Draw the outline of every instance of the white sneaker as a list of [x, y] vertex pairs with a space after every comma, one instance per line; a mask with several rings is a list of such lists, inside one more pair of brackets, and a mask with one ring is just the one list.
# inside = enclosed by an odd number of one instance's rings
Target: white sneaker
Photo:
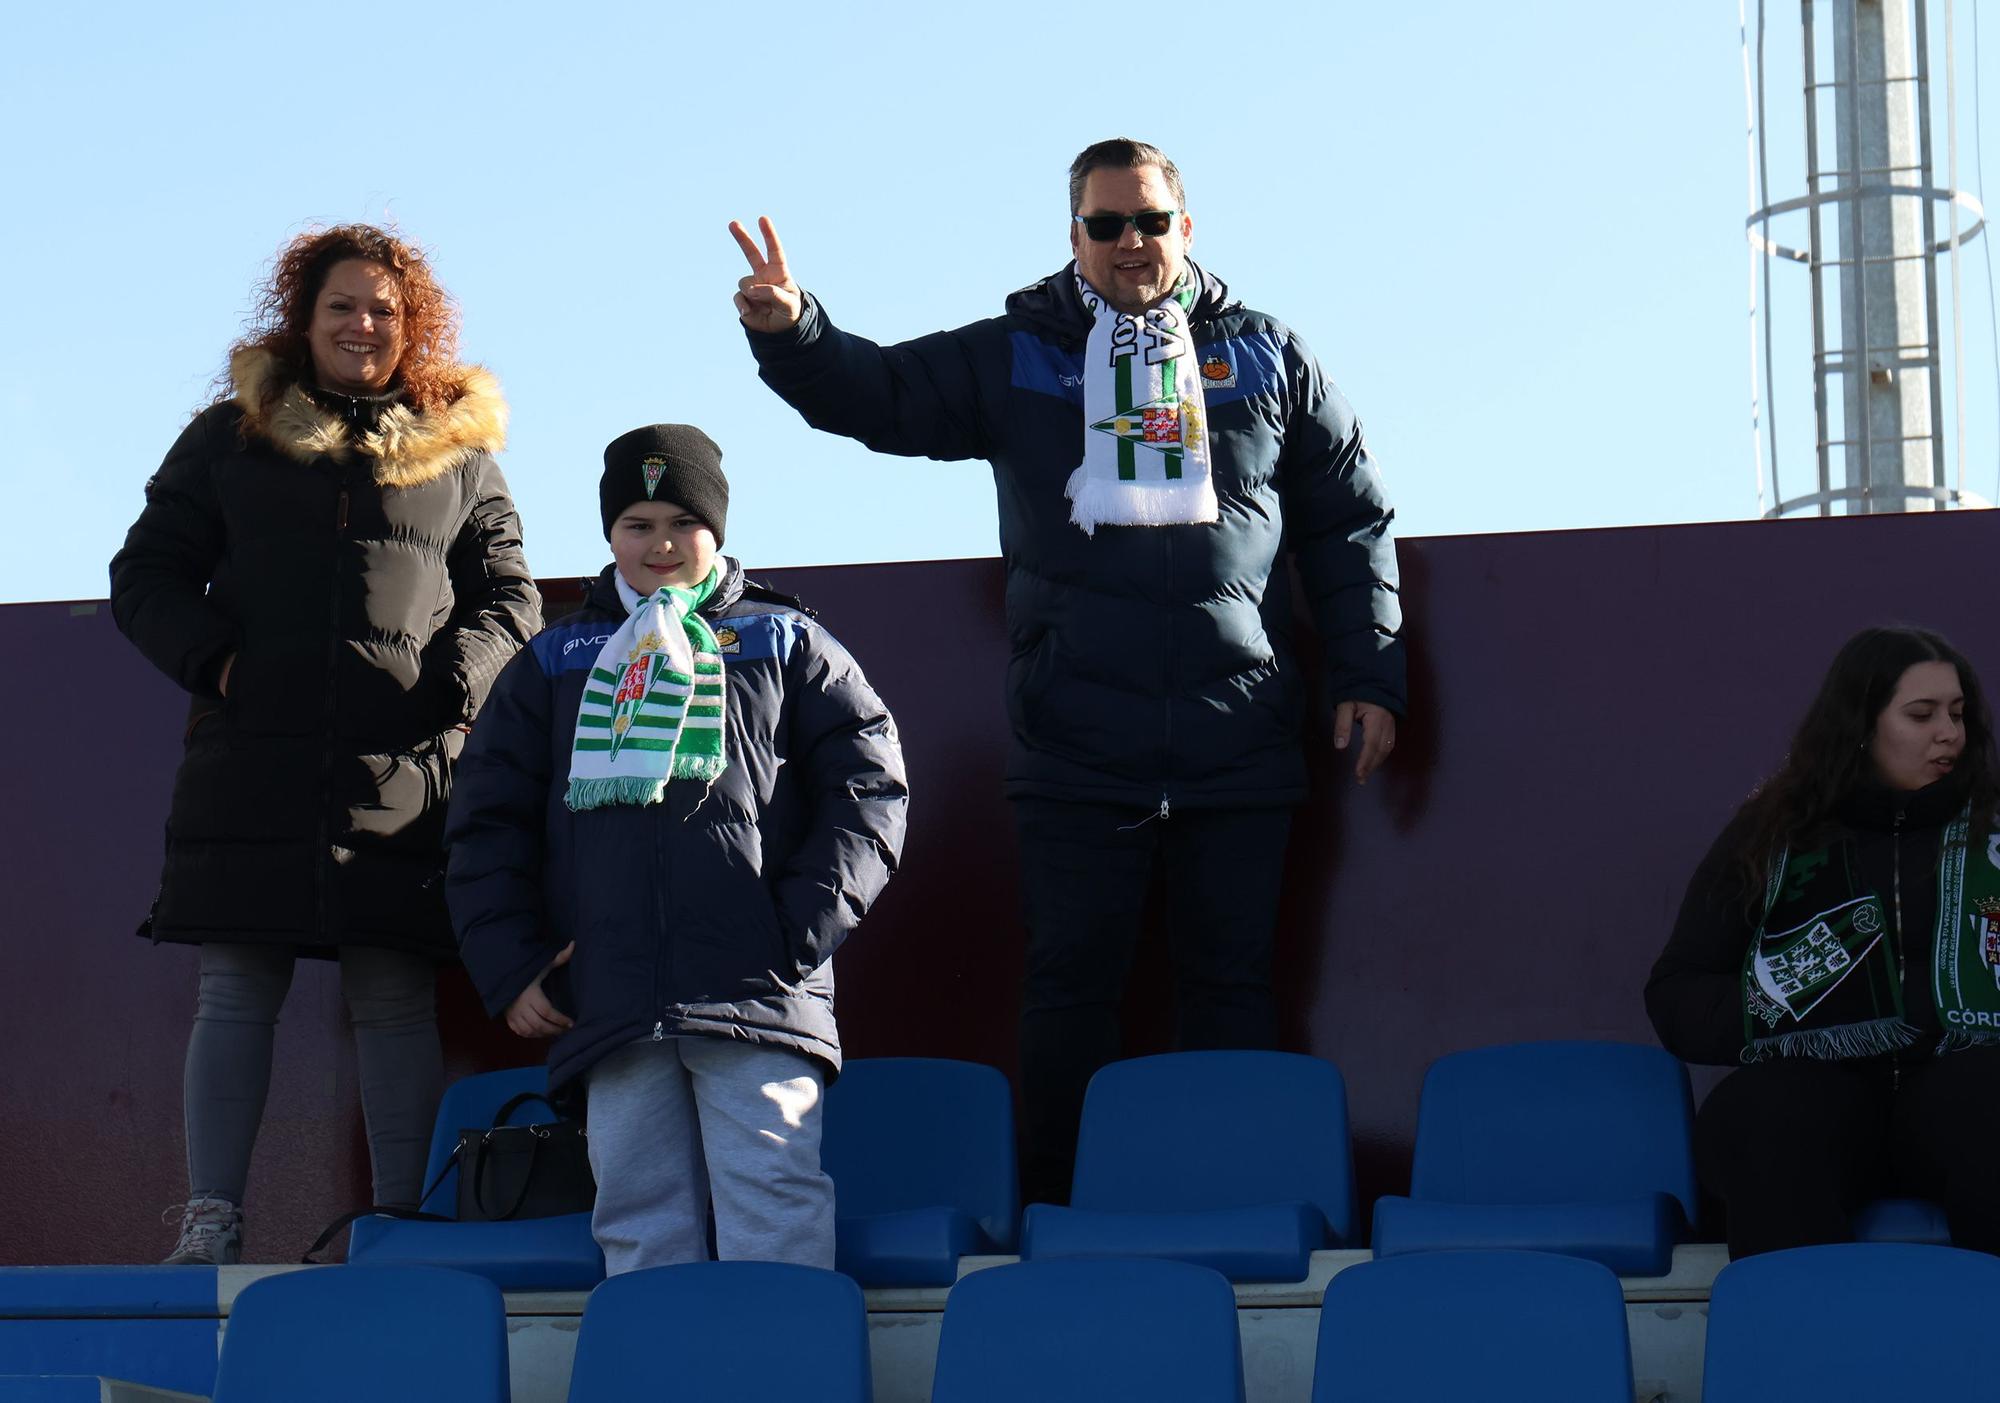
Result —
[[173, 1253], [163, 1260], [165, 1265], [234, 1265], [241, 1257], [242, 1215], [238, 1205], [226, 1199], [214, 1197], [197, 1197], [184, 1204], [170, 1205], [162, 1214], [162, 1221], [171, 1221], [175, 1212], [180, 1214], [179, 1239]]

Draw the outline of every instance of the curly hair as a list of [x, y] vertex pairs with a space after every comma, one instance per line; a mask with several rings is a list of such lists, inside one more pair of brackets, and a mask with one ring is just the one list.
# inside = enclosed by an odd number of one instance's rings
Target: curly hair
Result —
[[1833, 822], [1837, 806], [1870, 772], [1869, 742], [1905, 671], [1922, 662], [1945, 662], [1955, 668], [1964, 696], [1965, 741], [1952, 776], [1982, 821], [1990, 821], [1996, 801], [1996, 763], [1992, 719], [1975, 671], [1941, 634], [1919, 628], [1892, 626], [1866, 629], [1848, 640], [1838, 652], [1796, 731], [1784, 764], [1745, 801], [1743, 842], [1736, 855], [1734, 874], [1746, 903], [1759, 907], [1770, 861], [1784, 845], [1821, 839]]
[[435, 410], [450, 402], [460, 320], [457, 306], [437, 281], [422, 250], [387, 231], [360, 223], [310, 230], [293, 239], [277, 254], [268, 277], [257, 293], [255, 309], [245, 335], [230, 347], [230, 358], [245, 350], [263, 350], [276, 358], [285, 373], [270, 378], [268, 393], [274, 398], [288, 385], [306, 379], [313, 369], [308, 335], [317, 299], [333, 267], [347, 260], [364, 260], [386, 267], [400, 288], [403, 350], [395, 375], [407, 403], [421, 411]]

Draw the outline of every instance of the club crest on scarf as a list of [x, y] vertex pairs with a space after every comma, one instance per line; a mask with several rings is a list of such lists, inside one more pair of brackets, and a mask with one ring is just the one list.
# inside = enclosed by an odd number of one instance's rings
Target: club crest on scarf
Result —
[[1076, 280], [1079, 296], [1094, 318], [1085, 353], [1085, 440], [1082, 460], [1066, 485], [1073, 523], [1090, 535], [1101, 524], [1146, 525], [1193, 524], [1218, 520], [1219, 509], [1211, 480], [1202, 386], [1187, 310], [1194, 296], [1188, 287], [1139, 315], [1115, 310], [1079, 275]]
[[1987, 968], [1993, 972], [1997, 987], [2000, 987], [2000, 897], [1987, 897], [1975, 901], [1976, 914], [1971, 917], [1979, 935], [1981, 957]]
[[643, 708], [663, 662], [664, 641], [657, 632], [647, 632], [627, 654], [627, 661], [616, 691], [611, 716], [608, 756], [615, 759], [631, 729], [634, 721]]
[[[1115, 413], [1092, 424], [1092, 429], [1117, 441], [1119, 481], [1138, 480], [1137, 450], [1142, 447], [1162, 454], [1161, 472], [1166, 481], [1180, 481], [1185, 455], [1199, 447], [1202, 436], [1200, 400], [1184, 401], [1171, 383], [1172, 365], [1192, 352], [1187, 340], [1164, 310], [1154, 307], [1142, 318], [1120, 314], [1111, 334], [1109, 371], [1113, 374]], [[1169, 367], [1161, 377], [1175, 391], [1143, 404], [1134, 405], [1134, 357], [1141, 358], [1145, 368]]]

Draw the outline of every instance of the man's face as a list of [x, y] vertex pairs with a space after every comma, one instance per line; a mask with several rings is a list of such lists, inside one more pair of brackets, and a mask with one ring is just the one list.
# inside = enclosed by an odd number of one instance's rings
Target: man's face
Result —
[[[1118, 311], [1137, 314], [1158, 303], [1171, 292], [1181, 276], [1192, 229], [1192, 220], [1183, 212], [1177, 215], [1165, 235], [1144, 237], [1128, 222], [1115, 240], [1101, 243], [1090, 240], [1082, 224], [1071, 221], [1071, 245], [1082, 277]], [[1173, 210], [1177, 204], [1159, 167], [1150, 164], [1131, 168], [1097, 168], [1086, 176], [1079, 215], [1130, 215], [1146, 211]]]

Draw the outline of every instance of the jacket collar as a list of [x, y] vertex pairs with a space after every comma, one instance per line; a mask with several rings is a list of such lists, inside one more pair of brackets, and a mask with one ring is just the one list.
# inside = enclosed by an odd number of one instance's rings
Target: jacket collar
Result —
[[362, 427], [362, 420], [327, 407], [299, 383], [281, 383], [286, 372], [272, 353], [255, 348], [239, 351], [231, 360], [232, 399], [242, 409], [244, 433], [266, 440], [287, 457], [305, 464], [325, 455], [341, 461], [372, 459], [374, 480], [383, 487], [412, 488], [446, 475], [473, 452], [497, 453], [504, 445], [509, 410], [494, 376], [479, 366], [459, 366], [452, 371], [452, 400], [439, 410], [425, 413], [395, 401], [378, 407], [368, 400], [373, 428]]
[[320, 386], [308, 380], [301, 383], [300, 387], [311, 402], [339, 418], [353, 434], [365, 436], [377, 430], [384, 415], [401, 400], [400, 387], [376, 394], [354, 395]]
[[1838, 808], [1840, 818], [1852, 827], [1887, 831], [1896, 827], [1899, 816], [1905, 829], [1940, 828], [1956, 817], [1967, 801], [1967, 785], [1963, 775], [1954, 773], [1916, 791], [1891, 790], [1872, 777], [1864, 777], [1843, 799]]
[[[1086, 340], [1093, 321], [1075, 286], [1076, 265], [1074, 259], [1057, 272], [1009, 295], [1005, 304], [1007, 312], [1065, 340]], [[1189, 321], [1195, 325], [1241, 308], [1241, 303], [1231, 296], [1225, 283], [1190, 258], [1187, 262], [1188, 273], [1197, 283], [1198, 293], [1189, 313]]]

